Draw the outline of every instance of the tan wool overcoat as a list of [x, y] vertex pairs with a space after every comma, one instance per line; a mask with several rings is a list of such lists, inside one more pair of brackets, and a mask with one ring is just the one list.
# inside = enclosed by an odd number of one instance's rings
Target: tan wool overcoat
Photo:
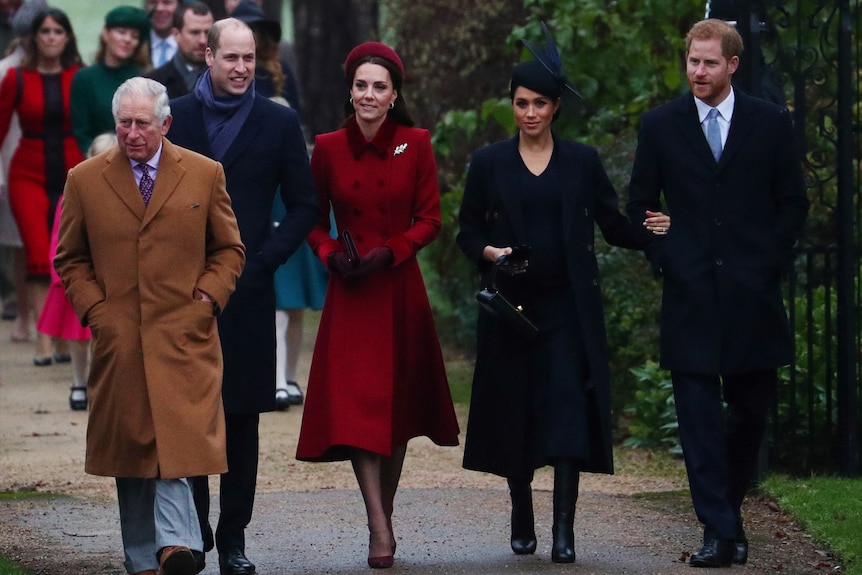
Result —
[[[119, 147], [88, 160], [70, 170], [65, 189], [57, 254], [54, 262], [81, 323], [91, 327], [93, 336], [92, 360], [88, 386], [90, 405], [85, 472], [102, 476], [177, 478], [226, 472], [224, 413], [221, 400], [222, 358], [215, 313], [226, 306], [244, 263], [244, 249], [226, 188], [223, 169], [220, 163], [174, 145], [165, 138], [150, 205], [144, 205], [128, 159]], [[195, 288], [211, 296], [216, 305], [195, 298]]]

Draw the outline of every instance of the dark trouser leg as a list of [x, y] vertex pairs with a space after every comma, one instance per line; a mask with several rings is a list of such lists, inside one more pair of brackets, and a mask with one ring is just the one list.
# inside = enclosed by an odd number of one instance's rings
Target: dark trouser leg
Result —
[[210, 500], [210, 496], [208, 480], [208, 476], [201, 476], [188, 478], [192, 487], [194, 500], [201, 531], [203, 542], [203, 551], [207, 552], [213, 549], [214, 545], [214, 537], [212, 529], [209, 522]]
[[724, 391], [724, 398], [728, 406], [726, 430], [726, 444], [728, 475], [728, 498], [739, 519], [739, 532], [736, 539], [745, 540], [740, 512], [740, 508], [746, 494], [754, 482], [759, 452], [766, 430], [768, 413], [775, 400], [778, 380], [776, 369], [767, 371], [723, 377]]
[[704, 542], [712, 539], [735, 540], [737, 531], [737, 516], [728, 497], [728, 468], [725, 441], [725, 429], [721, 395], [721, 385], [718, 376], [710, 376], [673, 372], [672, 377], [679, 430], [690, 487], [693, 505], [698, 518], [704, 526]]
[[534, 525], [534, 516], [532, 498], [531, 479], [518, 479], [508, 478], [508, 484], [512, 503], [511, 524], [511, 547], [514, 553], [520, 555], [535, 553], [537, 543]]
[[574, 535], [573, 529], [579, 482], [579, 472], [575, 460], [571, 458], [559, 458], [555, 464], [553, 501], [552, 550], [552, 561], [559, 563], [575, 562]]
[[215, 539], [217, 549], [220, 555], [235, 550], [245, 551], [244, 531], [252, 518], [257, 476], [259, 438], [258, 434], [259, 414], [226, 414], [227, 458], [229, 471], [220, 476], [220, 514]]

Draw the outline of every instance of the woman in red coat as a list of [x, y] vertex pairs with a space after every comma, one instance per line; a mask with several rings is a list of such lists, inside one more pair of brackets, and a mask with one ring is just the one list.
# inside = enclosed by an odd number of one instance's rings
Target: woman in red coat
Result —
[[[27, 279], [36, 318], [41, 314], [49, 284], [52, 265], [50, 259], [50, 236], [57, 202], [63, 191], [67, 170], [84, 159], [72, 134], [69, 93], [73, 76], [82, 65], [68, 16], [59, 9], [50, 8], [37, 15], [33, 22], [24, 60], [20, 67], [10, 69], [0, 84], [0, 142], [6, 137], [13, 111], [17, 110], [23, 135], [10, 164], [9, 189], [11, 208], [22, 237], [27, 259]], [[34, 364], [47, 365], [51, 363], [51, 338], [40, 332]]]
[[[343, 129], [317, 137], [311, 163], [321, 207], [320, 221], [308, 237], [309, 245], [330, 270], [330, 278], [311, 369], [297, 454], [299, 460], [322, 461], [351, 460], [366, 506], [370, 535], [368, 564], [372, 567], [391, 567], [395, 548], [391, 518], [408, 439], [425, 435], [439, 445], [458, 445], [458, 429], [433, 319], [415, 254], [436, 238], [441, 224], [436, 167], [428, 131], [414, 128], [400, 92], [404, 66], [395, 51], [383, 44], [369, 41], [352, 49], [344, 64], [349, 88], [348, 118]], [[348, 256], [344, 238], [349, 230], [359, 257]], [[330, 206], [340, 235], [338, 239], [330, 238]]]

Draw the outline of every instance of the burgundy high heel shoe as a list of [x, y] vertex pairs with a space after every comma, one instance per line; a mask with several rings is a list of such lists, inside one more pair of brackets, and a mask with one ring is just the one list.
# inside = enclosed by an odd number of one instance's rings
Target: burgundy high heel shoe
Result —
[[367, 562], [369, 567], [375, 569], [391, 568], [394, 564], [394, 555], [387, 555], [389, 556], [368, 557]]

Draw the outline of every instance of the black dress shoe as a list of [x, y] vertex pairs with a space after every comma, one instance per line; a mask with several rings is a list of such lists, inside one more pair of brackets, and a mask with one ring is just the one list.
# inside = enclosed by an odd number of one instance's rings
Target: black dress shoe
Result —
[[59, 364], [64, 363], [71, 363], [71, 355], [66, 353], [55, 353], [53, 356], [53, 361]]
[[277, 389], [275, 394], [276, 410], [279, 411], [284, 411], [288, 410], [291, 404], [290, 398], [287, 390], [283, 389]]
[[250, 575], [254, 574], [256, 569], [254, 564], [248, 560], [242, 550], [235, 549], [219, 556], [219, 565], [221, 575]]
[[87, 389], [84, 387], [78, 387], [72, 386], [69, 401], [70, 409], [74, 411], [83, 411], [87, 410], [88, 404]]
[[53, 361], [49, 355], [45, 357], [34, 357], [33, 362], [34, 366], [43, 367], [52, 365]]
[[747, 563], [748, 555], [748, 551], [749, 545], [747, 540], [738, 540], [734, 542], [734, 551], [732, 561], [734, 564], [743, 565]]
[[196, 566], [196, 572], [199, 573], [205, 569], [206, 565], [206, 554], [202, 551], [192, 550], [192, 554], [193, 554]]
[[731, 566], [734, 555], [735, 547], [734, 541], [717, 539], [708, 539], [700, 550], [692, 555], [689, 560], [690, 565], [694, 567], [711, 568], [719, 568]]

